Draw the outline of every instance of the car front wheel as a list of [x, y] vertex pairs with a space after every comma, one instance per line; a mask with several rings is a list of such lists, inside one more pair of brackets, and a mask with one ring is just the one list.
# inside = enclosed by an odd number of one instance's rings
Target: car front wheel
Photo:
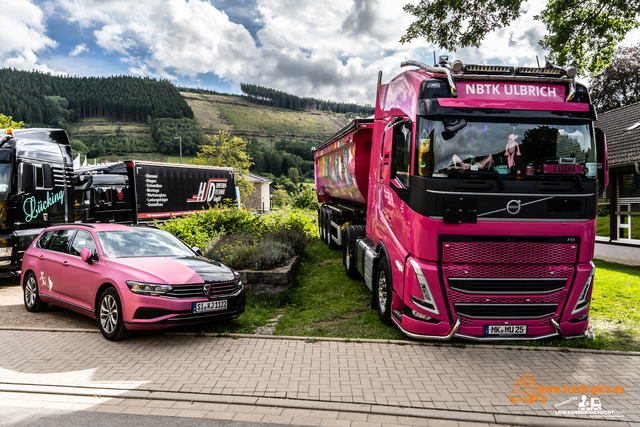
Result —
[[125, 339], [130, 335], [130, 331], [126, 329], [124, 324], [122, 307], [119, 296], [115, 288], [109, 287], [103, 291], [99, 299], [97, 314], [100, 329], [104, 337], [110, 340], [115, 341]]
[[30, 312], [39, 312], [47, 309], [48, 303], [42, 301], [39, 294], [38, 283], [34, 274], [32, 273], [28, 273], [25, 279], [23, 288], [24, 294], [24, 300], [25, 308]]

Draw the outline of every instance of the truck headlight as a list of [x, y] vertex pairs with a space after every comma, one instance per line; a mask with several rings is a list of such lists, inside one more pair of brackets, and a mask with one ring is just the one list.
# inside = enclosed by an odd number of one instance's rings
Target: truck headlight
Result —
[[127, 281], [126, 283], [131, 291], [132, 292], [137, 294], [155, 296], [159, 296], [164, 294], [172, 290], [172, 287], [169, 285], [155, 284], [145, 283], [133, 281]]
[[0, 250], [0, 257], [4, 257], [11, 256], [12, 254], [12, 247], [1, 247]]
[[595, 271], [595, 266], [593, 262], [591, 262], [592, 269], [578, 300], [571, 314], [577, 313], [583, 310], [588, 306], [590, 302], [590, 298], [587, 298], [592, 285]]
[[411, 298], [412, 302], [421, 308], [434, 314], [439, 315], [439, 310], [430, 290], [429, 286], [425, 277], [420, 267], [416, 261], [412, 259], [410, 262], [416, 275], [422, 293], [423, 299], [419, 299], [412, 295]]

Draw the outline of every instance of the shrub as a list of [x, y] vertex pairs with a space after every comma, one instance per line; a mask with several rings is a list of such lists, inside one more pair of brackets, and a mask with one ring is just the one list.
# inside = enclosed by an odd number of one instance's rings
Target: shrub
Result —
[[291, 198], [291, 204], [294, 208], [310, 210], [316, 211], [318, 207], [317, 195], [315, 190], [311, 187], [305, 187], [303, 190], [295, 194]]

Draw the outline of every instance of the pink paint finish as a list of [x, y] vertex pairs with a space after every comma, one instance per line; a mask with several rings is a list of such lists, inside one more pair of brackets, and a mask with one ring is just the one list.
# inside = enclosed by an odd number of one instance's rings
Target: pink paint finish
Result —
[[[76, 248], [75, 254], [59, 249], [37, 248], [34, 243], [25, 253], [22, 268], [21, 284], [25, 282], [26, 276], [32, 273], [43, 282], [38, 284], [38, 290], [42, 301], [62, 306], [94, 318], [98, 317], [96, 303], [106, 287], [112, 287], [117, 291], [122, 307], [122, 319], [126, 328], [133, 330], [166, 328], [170, 326], [207, 322], [219, 319], [236, 317], [244, 311], [245, 291], [236, 274], [225, 266], [196, 256], [188, 247], [174, 238], [164, 241], [166, 245], [177, 245], [182, 255], [136, 257], [135, 249], [130, 256], [118, 258], [109, 257], [103, 252], [97, 232], [126, 232], [128, 237], [158, 233], [167, 237], [168, 233], [143, 227], [131, 227], [115, 224], [96, 224], [84, 226], [77, 223], [63, 226], [50, 227], [44, 231], [64, 229], [83, 230], [71, 235], [71, 248], [75, 247], [75, 237], [84, 234], [82, 242], [93, 241], [96, 255], [88, 247]], [[153, 295], [133, 292], [127, 282], [171, 286], [171, 295]], [[227, 300], [227, 309], [193, 314], [193, 303]], [[54, 293], [47, 288], [48, 279], [53, 282]], [[148, 242], [145, 251], [155, 245]], [[205, 290], [205, 282], [214, 289]]]

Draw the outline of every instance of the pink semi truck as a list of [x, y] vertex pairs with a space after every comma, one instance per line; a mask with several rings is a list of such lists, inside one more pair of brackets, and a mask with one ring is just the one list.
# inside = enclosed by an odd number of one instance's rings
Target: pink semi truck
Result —
[[551, 64], [538, 68], [464, 64], [441, 57], [438, 65], [428, 66], [412, 60], [401, 65], [411, 67], [383, 85], [379, 76], [374, 118], [356, 119], [315, 149], [315, 174], [321, 238], [334, 250], [342, 246], [345, 272], [351, 278], [362, 276], [373, 295], [372, 304], [384, 324], [395, 323], [406, 336], [422, 339], [446, 340], [456, 337], [477, 340], [514, 340], [580, 336], [587, 328], [594, 272], [593, 258], [596, 227], [597, 198], [606, 188], [608, 173], [605, 135], [592, 125], [597, 115], [586, 88], [574, 81], [575, 68], [563, 69]]

